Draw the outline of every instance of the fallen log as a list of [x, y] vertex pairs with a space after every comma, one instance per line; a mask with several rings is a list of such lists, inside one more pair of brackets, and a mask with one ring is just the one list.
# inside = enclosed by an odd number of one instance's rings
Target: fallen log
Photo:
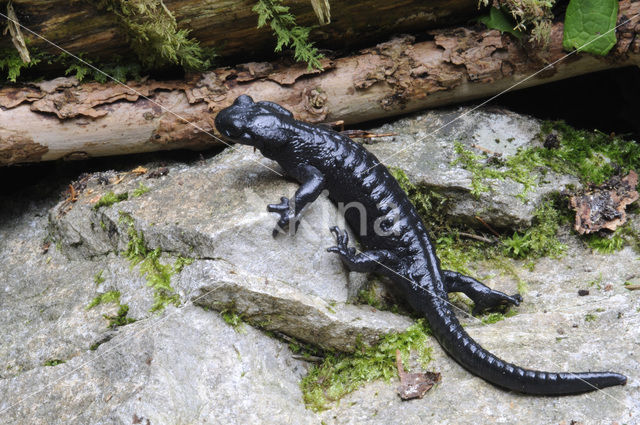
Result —
[[[523, 88], [610, 68], [640, 64], [640, 25], [637, 18], [617, 29], [618, 42], [606, 58], [585, 54], [575, 54], [557, 63], [566, 53], [562, 51], [562, 23], [553, 25], [549, 47], [543, 51], [533, 49], [498, 31], [470, 28], [432, 31], [433, 40], [416, 43], [411, 36], [399, 37], [348, 57], [323, 60], [324, 71], [309, 71], [304, 64], [250, 63], [190, 76], [182, 81], [149, 81], [129, 82], [127, 87], [115, 83], [101, 84], [97, 83], [79, 84], [74, 78], [63, 78], [22, 87], [3, 88], [0, 94], [0, 165], [60, 159], [73, 159], [181, 148], [201, 149], [221, 143], [213, 137], [213, 118], [218, 111], [227, 106], [240, 94], [249, 94], [257, 100], [275, 101], [290, 109], [297, 118], [313, 122], [340, 120], [350, 124], [493, 95], [521, 82], [516, 88]], [[640, 14], [640, 2], [622, 1], [620, 5], [620, 19]], [[532, 78], [527, 77], [543, 69]]]
[[[331, 49], [356, 46], [370, 45], [395, 33], [422, 31], [429, 28], [443, 27], [464, 22], [478, 12], [478, 0], [438, 0], [426, 2], [419, 0], [367, 0], [331, 1], [331, 25], [321, 26], [309, 0], [291, 0], [285, 2], [295, 16], [297, 24], [312, 28], [310, 37], [318, 46]], [[130, 58], [132, 54], [127, 38], [128, 34], [118, 17], [107, 8], [100, 6], [111, 2], [95, 0], [76, 1], [62, 0], [12, 0], [19, 22], [75, 54], [84, 53], [87, 57], [104, 59], [114, 54]], [[163, 0], [167, 10], [175, 17], [178, 28], [190, 31], [190, 36], [196, 39], [203, 46], [215, 48], [217, 55], [224, 58], [265, 58], [265, 54], [274, 55], [275, 40], [269, 27], [257, 28], [258, 16], [252, 9], [256, 5], [256, 0]], [[43, 40], [24, 30], [24, 36], [30, 49], [58, 54], [57, 50]], [[0, 37], [0, 48], [14, 48], [9, 37]], [[143, 2], [130, 0], [134, 5]], [[5, 13], [3, 5], [0, 10]]]

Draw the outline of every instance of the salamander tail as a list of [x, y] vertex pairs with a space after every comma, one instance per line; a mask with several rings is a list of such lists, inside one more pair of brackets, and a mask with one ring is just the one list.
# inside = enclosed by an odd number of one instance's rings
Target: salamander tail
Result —
[[525, 369], [510, 363], [506, 362], [484, 349], [466, 333], [455, 316], [444, 302], [434, 299], [432, 307], [439, 311], [439, 315], [429, 315], [428, 319], [433, 333], [443, 347], [455, 360], [469, 371], [495, 385], [517, 392], [535, 395], [563, 395], [583, 393], [617, 385], [626, 385], [627, 377], [618, 373], [610, 372], [586, 372], [574, 373], [568, 372], [556, 373]]

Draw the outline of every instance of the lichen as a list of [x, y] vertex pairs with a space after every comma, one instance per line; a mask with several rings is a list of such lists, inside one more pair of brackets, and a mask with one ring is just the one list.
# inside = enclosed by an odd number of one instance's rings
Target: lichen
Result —
[[304, 401], [307, 407], [315, 411], [325, 410], [334, 402], [368, 382], [380, 379], [389, 380], [397, 375], [396, 356], [396, 350], [400, 351], [404, 365], [408, 365], [410, 352], [416, 352], [421, 367], [425, 367], [431, 359], [431, 349], [428, 345], [428, 336], [430, 332], [423, 319], [418, 321], [404, 332], [384, 335], [376, 345], [368, 346], [359, 343], [354, 353], [349, 354], [326, 352], [323, 362], [312, 367], [301, 383]]
[[490, 4], [495, 8], [506, 10], [514, 19], [514, 29], [519, 31], [528, 32], [531, 40], [543, 47], [549, 45], [553, 16], [552, 9], [556, 0], [479, 0], [479, 6], [487, 6]]

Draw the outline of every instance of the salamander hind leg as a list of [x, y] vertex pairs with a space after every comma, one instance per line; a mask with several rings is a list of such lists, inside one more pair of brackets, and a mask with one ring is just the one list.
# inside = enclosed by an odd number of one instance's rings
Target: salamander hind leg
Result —
[[355, 248], [348, 246], [349, 238], [346, 231], [341, 231], [336, 225], [329, 229], [336, 236], [336, 245], [327, 249], [328, 252], [333, 252], [339, 254], [343, 263], [350, 271], [363, 272], [377, 272], [386, 275], [394, 274], [399, 258], [389, 251], [385, 250], [374, 250], [358, 253]]
[[491, 310], [510, 305], [518, 305], [522, 300], [521, 295], [515, 294], [511, 296], [499, 291], [493, 290], [475, 279], [453, 271], [443, 270], [447, 292], [462, 292], [470, 298], [474, 303], [473, 314], [475, 315], [487, 310]]

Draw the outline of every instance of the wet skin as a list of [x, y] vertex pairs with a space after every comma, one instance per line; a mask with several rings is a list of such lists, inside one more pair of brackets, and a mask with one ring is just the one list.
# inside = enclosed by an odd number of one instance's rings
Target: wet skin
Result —
[[278, 213], [279, 219], [273, 232], [274, 236], [287, 230], [295, 234], [302, 209], [317, 198], [323, 190], [327, 190], [332, 201], [337, 204], [357, 203], [362, 209], [350, 208], [345, 211], [346, 221], [357, 236], [364, 250], [360, 252], [349, 246], [348, 234], [334, 226], [330, 229], [338, 241], [328, 251], [338, 254], [348, 270], [360, 272], [377, 272], [390, 278], [409, 305], [426, 318], [435, 337], [450, 356], [469, 371], [500, 387], [527, 394], [548, 395], [576, 394], [615, 385], [624, 385], [627, 378], [621, 374], [609, 372], [553, 373], [525, 369], [504, 361], [485, 350], [466, 333], [453, 313], [447, 299], [447, 292], [462, 292], [475, 302], [474, 313], [511, 304], [518, 305], [522, 299], [519, 294], [511, 296], [491, 289], [474, 279], [452, 271], [442, 270], [435, 249], [417, 212], [394, 178], [375, 156], [355, 142], [323, 125], [315, 125], [296, 120], [288, 110], [272, 102], [255, 102], [248, 96], [244, 95], [237, 98], [233, 104], [219, 112], [215, 120], [217, 130], [229, 140], [256, 147], [266, 157], [278, 162], [285, 172], [301, 184], [292, 202], [284, 196], [278, 204], [268, 204], [268, 211]]

